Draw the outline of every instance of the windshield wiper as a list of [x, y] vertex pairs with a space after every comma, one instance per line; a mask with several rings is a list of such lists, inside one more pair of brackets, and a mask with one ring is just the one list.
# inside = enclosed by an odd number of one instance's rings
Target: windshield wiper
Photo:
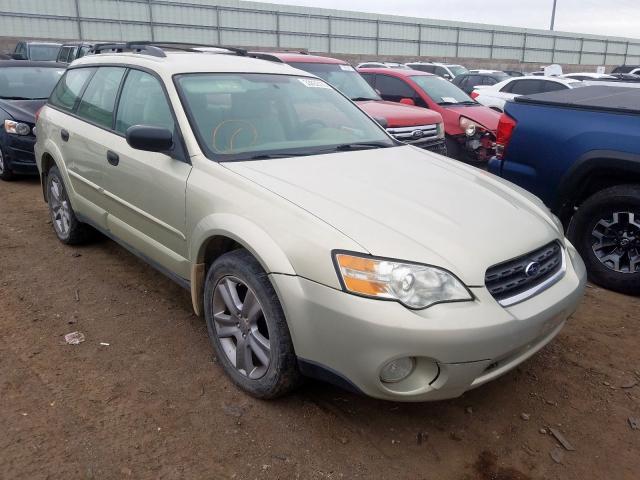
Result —
[[370, 149], [379, 148], [385, 148], [393, 146], [391, 145], [380, 142], [364, 142], [360, 143], [354, 143], [342, 144], [327, 150], [340, 151], [350, 151]]
[[2, 96], [0, 99], [11, 100], [35, 100], [36, 98], [25, 97], [15, 96]]
[[248, 157], [245, 159], [238, 159], [238, 161], [243, 160], [264, 160], [285, 158], [305, 156], [310, 156], [323, 153], [337, 151], [352, 151], [379, 148], [385, 148], [393, 146], [382, 142], [363, 142], [361, 143], [355, 143], [343, 144], [319, 150], [312, 150], [304, 152], [289, 152], [291, 153], [284, 152], [264, 153], [258, 154]]
[[361, 97], [354, 97], [350, 99], [353, 101], [378, 101], [379, 99], [379, 98]]
[[279, 153], [257, 154], [247, 158], [250, 160], [263, 160], [274, 159], [294, 157], [303, 156], [308, 156], [314, 153], [289, 153], [283, 152]]

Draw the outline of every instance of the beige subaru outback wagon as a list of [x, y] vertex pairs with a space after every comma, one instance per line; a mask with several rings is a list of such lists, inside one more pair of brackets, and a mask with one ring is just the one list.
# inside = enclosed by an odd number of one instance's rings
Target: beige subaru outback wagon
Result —
[[106, 46], [70, 65], [37, 120], [37, 162], [55, 233], [62, 243], [77, 244], [99, 230], [191, 291], [194, 311], [205, 316], [211, 341], [224, 370], [238, 386], [256, 397], [272, 398], [290, 391], [307, 374], [371, 396], [399, 401], [421, 401], [455, 397], [505, 373], [534, 354], [557, 335], [580, 301], [585, 285], [585, 267], [573, 246], [565, 239], [559, 222], [537, 198], [489, 174], [394, 140], [376, 122], [324, 81], [290, 66], [247, 57], [242, 50], [139, 43]]

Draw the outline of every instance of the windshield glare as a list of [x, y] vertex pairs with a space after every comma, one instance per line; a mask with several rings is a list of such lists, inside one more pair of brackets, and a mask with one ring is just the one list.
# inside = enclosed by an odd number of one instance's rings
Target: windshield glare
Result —
[[355, 70], [352, 66], [341, 64], [332, 64], [295, 62], [290, 65], [313, 74], [321, 78], [348, 97], [352, 99], [365, 100], [363, 99], [378, 100], [382, 100], [375, 91]]
[[42, 99], [48, 98], [60, 78], [65, 70], [61, 68], [33, 67], [5, 67], [0, 70], [0, 98]]
[[424, 75], [415, 75], [410, 78], [435, 102], [441, 104], [453, 104], [470, 102], [475, 103], [470, 97], [459, 88], [447, 80], [438, 76]]
[[262, 155], [284, 155], [291, 156], [324, 153], [340, 145], [359, 143], [374, 144], [381, 147], [392, 146], [396, 144], [378, 125], [359, 109], [323, 81], [314, 78], [269, 74], [212, 74], [183, 74], [176, 77], [177, 86], [190, 117], [191, 125], [206, 155], [215, 161], [245, 160]]
[[468, 72], [468, 69], [462, 66], [457, 66], [459, 65], [454, 66], [450, 65], [448, 67], [451, 72], [453, 73], [454, 77]]
[[30, 45], [29, 50], [29, 54], [30, 60], [37, 61], [52, 61], [57, 59], [57, 56], [61, 46], [55, 45]]

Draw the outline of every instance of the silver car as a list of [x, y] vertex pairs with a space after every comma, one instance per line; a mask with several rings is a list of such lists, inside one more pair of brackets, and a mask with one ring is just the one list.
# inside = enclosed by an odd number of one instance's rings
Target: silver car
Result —
[[74, 61], [38, 117], [36, 157], [56, 236], [67, 245], [88, 240], [94, 230], [101, 231], [191, 291], [194, 311], [205, 316], [211, 341], [224, 370], [239, 387], [259, 398], [272, 398], [292, 390], [304, 375], [314, 376], [374, 397], [404, 401], [448, 399], [500, 376], [534, 354], [557, 335], [582, 298], [586, 271], [574, 247], [564, 238], [561, 224], [537, 198], [487, 173], [394, 140], [377, 123], [324, 81], [289, 66], [247, 57], [239, 50], [194, 51], [173, 46], [128, 44]]

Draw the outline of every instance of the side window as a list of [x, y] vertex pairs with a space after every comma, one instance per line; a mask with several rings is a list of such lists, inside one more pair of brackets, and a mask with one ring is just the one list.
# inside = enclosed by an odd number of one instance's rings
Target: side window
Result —
[[387, 100], [399, 102], [403, 98], [409, 98], [413, 99], [417, 96], [414, 90], [402, 80], [387, 75], [379, 74], [376, 79], [376, 88], [380, 91], [383, 98]]
[[111, 129], [113, 124], [113, 113], [117, 94], [125, 69], [120, 67], [100, 67], [95, 73], [85, 91], [76, 112], [76, 114], [90, 122], [106, 128]]
[[451, 76], [447, 70], [444, 67], [438, 66], [435, 69], [435, 74], [439, 76], [444, 77], [445, 74], [450, 76], [448, 77], [452, 77]]
[[421, 65], [417, 68], [420, 70], [429, 73], [435, 73], [436, 67], [432, 65]]
[[518, 95], [528, 95], [532, 94], [539, 93], [539, 88], [540, 81], [538, 80], [527, 79], [525, 80], [515, 81], [511, 93]]
[[563, 90], [567, 89], [569, 88], [565, 85], [557, 82], [549, 81], [539, 81], [541, 82], [541, 86], [539, 90], [540, 93], [547, 92]]
[[509, 82], [500, 89], [500, 92], [507, 93], [511, 93], [514, 86], [517, 82], [516, 80]]
[[52, 105], [65, 110], [72, 111], [77, 103], [85, 85], [94, 72], [94, 68], [81, 68], [77, 69], [68, 70], [58, 83], [52, 93], [49, 102]]
[[86, 55], [90, 49], [90, 47], [88, 46], [82, 46], [79, 50], [79, 51], [76, 57], [74, 58], [80, 58]]
[[482, 80], [482, 85], [493, 85], [498, 82], [497, 81], [495, 78], [489, 76], [485, 76]]
[[137, 70], [130, 70], [127, 76], [121, 93], [116, 116], [116, 130], [124, 134], [128, 128], [134, 125], [144, 125], [162, 127], [174, 131], [174, 122], [169, 104], [159, 80], [150, 74]]

